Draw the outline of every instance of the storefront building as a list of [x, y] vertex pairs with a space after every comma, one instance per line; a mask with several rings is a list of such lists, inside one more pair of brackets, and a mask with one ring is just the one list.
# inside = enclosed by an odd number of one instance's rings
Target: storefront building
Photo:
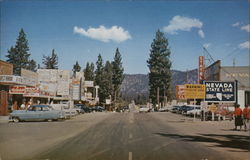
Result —
[[71, 101], [71, 104], [78, 103], [87, 103], [91, 105], [95, 105], [99, 102], [98, 93], [98, 86], [94, 86], [94, 81], [85, 81], [83, 72], [78, 72], [74, 73], [71, 71], [64, 70], [46, 69], [38, 69], [36, 73], [25, 69], [21, 69], [21, 76], [13, 75], [13, 65], [4, 61], [0, 61], [0, 115], [7, 115], [13, 110], [20, 109], [21, 104], [29, 105], [27, 104], [45, 104], [67, 102]]
[[245, 104], [246, 105], [250, 106], [250, 67], [248, 66], [221, 66], [221, 61], [219, 60], [214, 63], [206, 68], [205, 71], [205, 80], [208, 81], [227, 81], [225, 82], [236, 81], [237, 83], [237, 89], [238, 87], [237, 94], [237, 103], [240, 104], [241, 108], [244, 108]]

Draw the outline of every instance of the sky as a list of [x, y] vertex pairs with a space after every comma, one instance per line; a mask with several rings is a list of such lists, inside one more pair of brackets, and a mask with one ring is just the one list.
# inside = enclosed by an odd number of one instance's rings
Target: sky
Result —
[[250, 53], [249, 52], [249, 7], [250, 2], [247, 0], [214, 0], [210, 1], [206, 0], [157, 0], [153, 1], [147, 0], [141, 1], [127, 0], [111, 1], [113, 0], [100, 1], [96, 0], [92, 1], [82, 0], [16, 0], [0, 0], [0, 60], [6, 60], [7, 52], [11, 46], [15, 46], [19, 31], [23, 28], [27, 36], [31, 56], [29, 56], [42, 66], [42, 61], [43, 55], [50, 56], [54, 48], [59, 58], [59, 69], [72, 70], [74, 64], [78, 61], [81, 67], [85, 68], [87, 62], [91, 62], [96, 63], [98, 55], [101, 54], [104, 61], [112, 61], [117, 47], [122, 55], [122, 60], [125, 73], [132, 74], [148, 74], [147, 61], [149, 57], [151, 45], [158, 29], [164, 33], [168, 41], [171, 52], [172, 69], [183, 71], [195, 69], [198, 67], [198, 56], [204, 55], [203, 47], [205, 47], [214, 60], [221, 60], [223, 66], [232, 66], [234, 61], [236, 66], [249, 66]]

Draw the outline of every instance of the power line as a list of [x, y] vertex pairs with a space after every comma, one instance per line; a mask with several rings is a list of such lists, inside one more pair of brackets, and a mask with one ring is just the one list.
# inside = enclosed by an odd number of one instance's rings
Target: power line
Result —
[[[204, 46], [203, 48], [205, 52], [206, 50], [206, 52], [209, 56], [214, 63], [215, 61], [212, 56]], [[232, 75], [232, 78], [236, 81], [237, 81], [242, 85], [244, 86], [244, 84], [239, 81], [234, 77]], [[230, 73], [221, 67], [219, 68], [225, 72], [225, 73], [230, 74]]]

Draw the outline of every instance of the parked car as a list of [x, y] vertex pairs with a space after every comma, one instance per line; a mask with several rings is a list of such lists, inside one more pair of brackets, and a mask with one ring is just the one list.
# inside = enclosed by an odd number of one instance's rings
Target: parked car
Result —
[[91, 109], [94, 111], [98, 112], [102, 112], [106, 109], [104, 107], [100, 106], [96, 106]]
[[191, 116], [195, 115], [200, 116], [201, 112], [201, 108], [199, 107], [195, 107], [194, 109], [187, 111], [186, 115]]
[[55, 110], [49, 105], [44, 105], [40, 104], [42, 105], [34, 105], [30, 106], [27, 110], [15, 110], [11, 113], [10, 114], [10, 118], [9, 116], [10, 121], [16, 122], [23, 121], [42, 121], [55, 120], [64, 119], [65, 117], [65, 112], [63, 111]]
[[65, 113], [65, 117], [68, 118], [69, 118], [78, 114], [78, 112], [76, 108], [70, 108], [69, 104], [67, 103], [63, 103], [61, 104], [50, 104], [51, 107], [55, 110], [64, 111]]
[[150, 112], [150, 109], [147, 107], [140, 107], [139, 112], [140, 113], [146, 112], [144, 113], [149, 112]]
[[85, 113], [84, 109], [82, 108], [82, 104], [78, 104], [74, 105], [74, 107], [75, 111], [76, 110], [78, 114], [82, 114]]
[[84, 104], [76, 104], [75, 106], [79, 107], [80, 108], [80, 112], [83, 113], [88, 113], [92, 112], [92, 109], [88, 107], [83, 105]]
[[167, 112], [172, 110], [173, 108], [173, 106], [165, 106], [161, 108], [160, 107], [159, 112]]
[[174, 106], [171, 110], [172, 113], [176, 113], [180, 110], [181, 106]]
[[194, 107], [194, 106], [187, 105], [183, 105], [183, 107], [182, 105], [178, 111], [178, 113], [182, 114], [186, 114], [188, 110], [189, 111], [195, 108]]

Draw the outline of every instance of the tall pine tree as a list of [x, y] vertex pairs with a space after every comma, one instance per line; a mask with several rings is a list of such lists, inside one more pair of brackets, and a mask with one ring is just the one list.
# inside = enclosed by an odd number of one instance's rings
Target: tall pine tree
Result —
[[103, 77], [103, 73], [104, 69], [102, 56], [99, 53], [98, 58], [96, 62], [95, 78], [94, 83], [95, 81], [95, 85], [99, 86], [98, 97], [99, 97], [99, 101], [100, 103], [103, 102], [103, 92], [104, 92], [101, 83], [102, 85]]
[[107, 60], [103, 70], [102, 79], [102, 83], [100, 83], [100, 89], [101, 87], [100, 94], [100, 101], [101, 103], [105, 103], [106, 98], [107, 99], [109, 99], [110, 95], [112, 95], [113, 89], [112, 79], [113, 73], [112, 64], [108, 61]]
[[94, 81], [94, 64], [93, 63], [89, 64], [89, 62], [87, 62], [86, 67], [84, 70], [84, 74], [86, 82], [87, 81]]
[[104, 68], [103, 65], [103, 60], [101, 55], [99, 53], [98, 58], [98, 59], [96, 63], [95, 78], [95, 85], [99, 85], [100, 86], [102, 80], [103, 68]]
[[81, 71], [81, 67], [78, 62], [77, 60], [76, 63], [73, 67], [73, 71], [76, 72], [80, 72]]
[[113, 94], [115, 104], [117, 100], [117, 99], [120, 95], [119, 96], [120, 91], [120, 87], [124, 78], [123, 72], [124, 70], [122, 64], [122, 58], [118, 48], [117, 47], [115, 54], [114, 61], [112, 62], [113, 74], [112, 80], [113, 86]]
[[72, 70], [74, 74], [75, 77], [76, 73], [76, 72], [80, 72], [81, 71], [81, 67], [78, 62], [77, 60], [75, 65], [74, 63], [74, 65]]
[[58, 69], [58, 58], [57, 54], [56, 54], [54, 49], [53, 48], [51, 56], [45, 56], [44, 54], [43, 58], [43, 62], [42, 63], [44, 64], [44, 68], [47, 69]]
[[31, 60], [29, 59], [30, 55], [28, 52], [29, 52], [28, 41], [26, 37], [26, 35], [23, 29], [21, 29], [19, 33], [19, 35], [16, 41], [16, 43], [15, 47], [12, 46], [8, 51], [8, 55], [6, 55], [7, 59], [6, 61], [13, 64], [13, 73], [16, 75], [21, 75], [21, 68], [28, 69], [34, 71], [36, 70], [36, 62], [33, 60]]
[[157, 90], [159, 90], [159, 101], [162, 102], [164, 101], [164, 96], [167, 96], [168, 99], [171, 98], [171, 66], [172, 64], [170, 60], [170, 56], [171, 52], [168, 45], [168, 41], [166, 37], [165, 38], [164, 33], [159, 30], [156, 33], [155, 38], [151, 44], [150, 57], [147, 62], [148, 63], [149, 71], [149, 90], [150, 94], [149, 96], [152, 101], [153, 105], [157, 104]]

